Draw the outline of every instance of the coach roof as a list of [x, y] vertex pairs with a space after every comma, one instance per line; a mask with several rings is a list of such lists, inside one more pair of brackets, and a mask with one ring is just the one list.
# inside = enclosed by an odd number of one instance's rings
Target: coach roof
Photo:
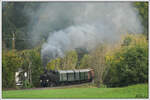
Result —
[[91, 70], [88, 69], [82, 69], [78, 71], [82, 72], [87, 72]]
[[67, 71], [65, 70], [58, 70], [59, 73], [67, 73]]

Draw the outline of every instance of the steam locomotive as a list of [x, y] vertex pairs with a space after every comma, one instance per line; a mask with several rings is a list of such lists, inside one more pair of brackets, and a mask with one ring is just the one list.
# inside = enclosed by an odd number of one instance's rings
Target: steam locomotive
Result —
[[43, 73], [40, 77], [41, 86], [44, 87], [52, 87], [62, 85], [69, 84], [80, 83], [87, 82], [91, 82], [93, 80], [94, 76], [94, 70], [92, 69], [81, 69], [79, 70], [65, 70], [49, 71], [45, 71], [44, 74]]

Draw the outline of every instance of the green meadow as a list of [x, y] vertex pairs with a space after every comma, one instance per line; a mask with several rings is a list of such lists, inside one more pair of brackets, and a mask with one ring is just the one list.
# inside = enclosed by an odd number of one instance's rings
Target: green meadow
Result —
[[77, 87], [58, 89], [52, 88], [54, 89], [45, 89], [27, 90], [12, 90], [2, 91], [2, 97], [5, 98], [148, 98], [148, 84], [139, 84], [130, 86], [125, 87], [111, 88], [99, 88], [93, 87], [89, 88], [83, 87]]

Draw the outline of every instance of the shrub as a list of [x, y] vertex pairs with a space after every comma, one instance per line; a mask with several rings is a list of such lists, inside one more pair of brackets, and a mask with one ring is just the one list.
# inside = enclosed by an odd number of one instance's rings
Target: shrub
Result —
[[137, 83], [141, 83], [148, 82], [148, 43], [145, 37], [141, 35], [127, 35], [123, 40], [123, 41], [119, 49], [116, 49], [116, 53], [115, 51], [112, 55], [107, 55], [106, 59], [108, 67], [106, 71], [105, 72], [103, 79], [105, 84], [106, 84], [109, 86], [123, 86]]

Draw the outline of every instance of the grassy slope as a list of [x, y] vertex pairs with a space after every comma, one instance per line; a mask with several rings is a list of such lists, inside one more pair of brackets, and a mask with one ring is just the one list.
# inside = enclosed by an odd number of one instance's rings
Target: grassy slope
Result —
[[75, 88], [59, 89], [50, 89], [34, 90], [15, 90], [3, 91], [2, 93], [2, 97], [5, 98], [135, 98], [136, 96], [137, 95], [141, 97], [142, 96], [143, 98], [143, 96], [147, 98], [148, 96], [148, 85], [146, 84], [137, 84], [139, 85], [135, 85], [121, 88]]

